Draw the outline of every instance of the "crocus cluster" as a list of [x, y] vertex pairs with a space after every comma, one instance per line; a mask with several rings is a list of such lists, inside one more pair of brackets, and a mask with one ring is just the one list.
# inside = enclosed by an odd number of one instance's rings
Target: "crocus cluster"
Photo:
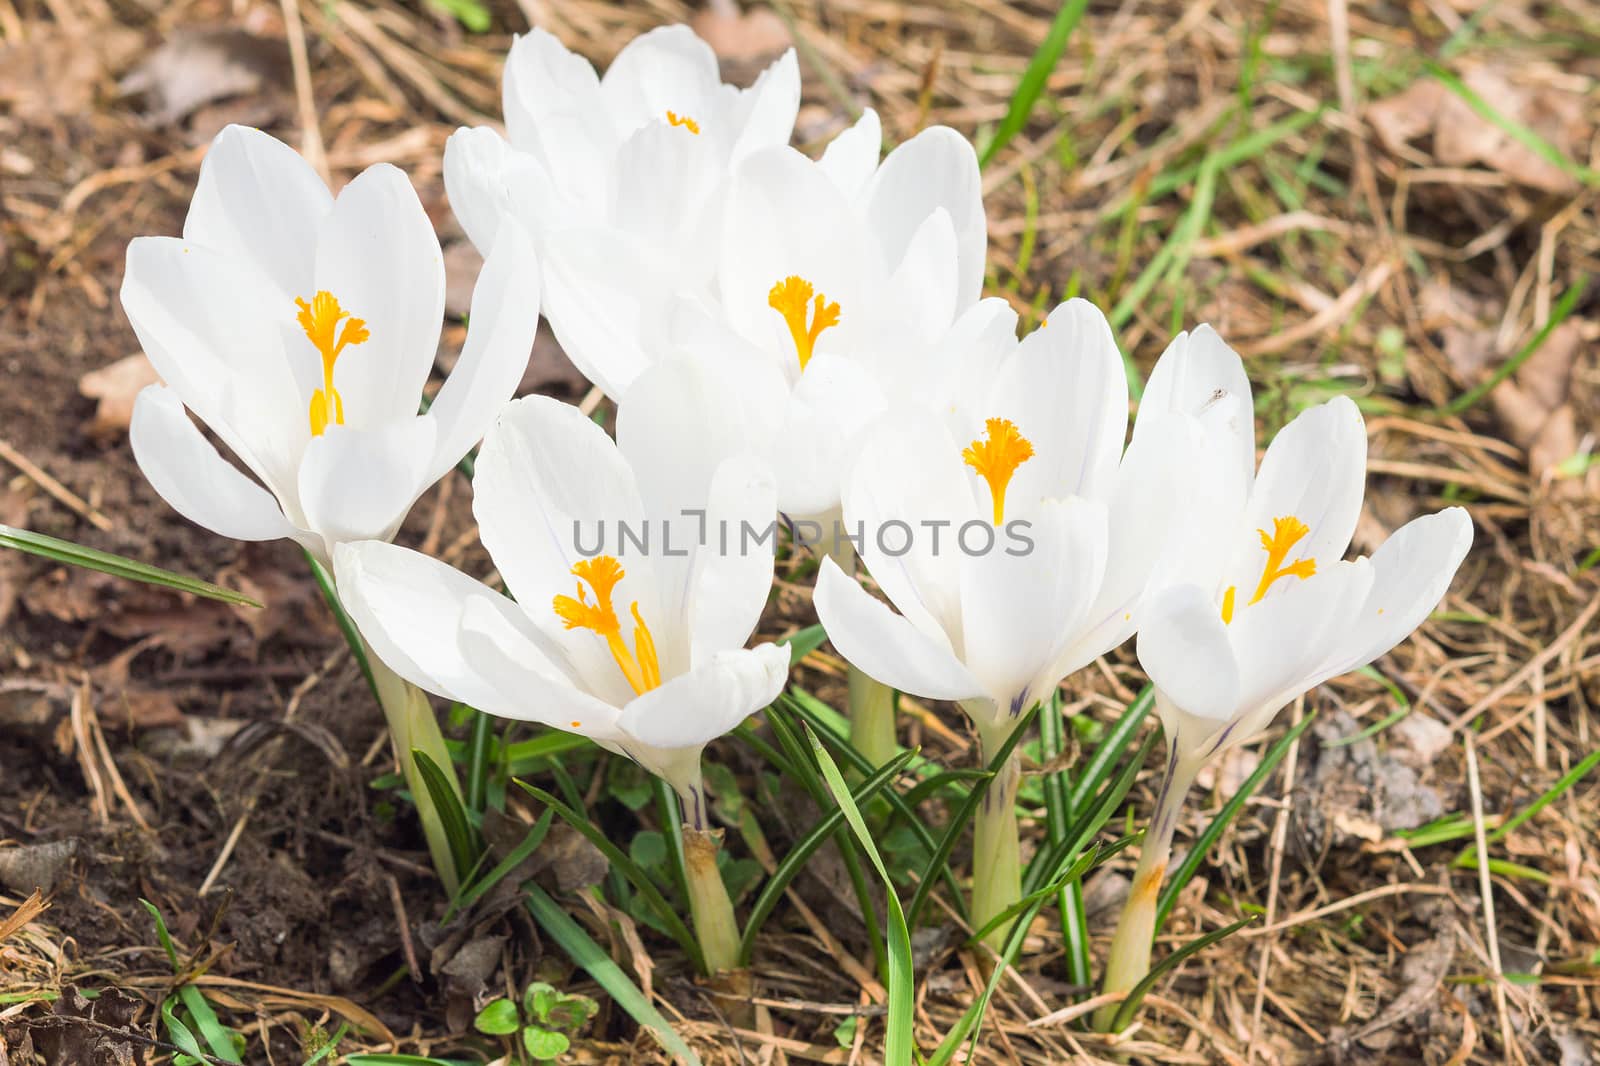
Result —
[[[778, 697], [790, 668], [787, 648], [750, 642], [770, 595], [778, 528], [823, 530], [814, 607], [834, 646], [849, 663], [858, 742], [877, 760], [894, 751], [891, 690], [958, 704], [971, 720], [985, 764], [1067, 677], [1135, 636], [1167, 739], [1166, 777], [1108, 967], [1107, 990], [1127, 991], [1148, 968], [1155, 904], [1184, 794], [1205, 762], [1261, 733], [1284, 706], [1323, 681], [1371, 662], [1407, 636], [1438, 604], [1471, 543], [1472, 523], [1459, 507], [1415, 519], [1368, 558], [1345, 559], [1362, 505], [1366, 440], [1360, 411], [1344, 397], [1305, 411], [1276, 436], [1257, 469], [1251, 389], [1240, 357], [1206, 326], [1175, 338], [1155, 366], [1131, 429], [1124, 361], [1105, 315], [1083, 299], [1064, 302], [1023, 338], [1007, 302], [982, 298], [987, 234], [975, 152], [955, 130], [929, 128], [882, 156], [880, 120], [869, 110], [814, 159], [788, 146], [800, 98], [799, 64], [786, 53], [745, 90], [722, 83], [712, 50], [684, 27], [663, 27], [628, 43], [603, 75], [541, 30], [516, 40], [504, 72], [505, 131], [462, 129], [448, 142], [443, 167], [452, 210], [484, 257], [462, 355], [429, 405], [422, 402], [442, 329], [444, 274], [438, 239], [402, 173], [377, 165], [332, 194], [299, 155], [261, 132], [230, 126], [207, 154], [181, 238], [141, 237], [130, 245], [122, 303], [162, 381], [138, 398], [131, 445], [151, 485], [184, 516], [226, 537], [294, 540], [334, 576], [339, 598], [360, 631], [408, 778], [419, 750], [448, 775], [449, 758], [424, 692], [585, 737], [667, 781], [683, 806], [692, 914], [711, 969], [734, 966], [731, 905], [721, 884], [701, 776], [702, 749]], [[392, 542], [412, 504], [478, 443], [472, 511], [502, 588]], [[1021, 762], [1014, 754], [990, 783], [974, 830], [972, 919], [987, 925], [1020, 897], [1016, 794]], [[515, 399], [541, 311], [576, 367], [616, 403], [615, 439], [577, 408], [540, 396]], [[437, 862], [444, 844], [413, 781]], [[234, 454], [226, 461], [190, 415]]]

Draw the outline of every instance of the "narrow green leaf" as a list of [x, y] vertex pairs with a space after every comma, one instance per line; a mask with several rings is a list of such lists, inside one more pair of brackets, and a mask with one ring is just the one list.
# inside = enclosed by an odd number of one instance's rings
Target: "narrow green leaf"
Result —
[[1600, 174], [1572, 160], [1528, 126], [1518, 122], [1503, 114], [1453, 73], [1435, 61], [1429, 60], [1425, 63], [1431, 75], [1484, 119], [1580, 184], [1590, 188], [1600, 186]]
[[1139, 728], [1154, 706], [1154, 687], [1147, 684], [1133, 702], [1129, 704], [1112, 729], [1084, 765], [1070, 792], [1071, 806], [1074, 811], [1081, 809], [1091, 795], [1098, 791], [1106, 776], [1122, 759]]
[[[838, 807], [824, 817], [790, 849], [763, 887], [752, 907], [741, 941], [739, 956], [741, 965], [749, 966], [757, 935], [790, 883], [819, 848], [835, 834], [845, 817], [842, 807]], [[858, 808], [896, 778], [915, 754], [915, 750], [903, 751], [855, 789], [852, 794]]]
[[466, 793], [465, 803], [469, 812], [480, 816], [484, 810], [488, 789], [488, 778], [491, 771], [491, 753], [494, 747], [494, 720], [492, 716], [474, 710], [467, 748], [465, 789]]
[[[1089, 955], [1089, 936], [1080, 880], [1062, 878], [1058, 906], [1069, 983], [1083, 989], [1091, 988], [1093, 978]], [[1057, 844], [1063, 843], [1072, 814], [1072, 804], [1068, 774], [1063, 770], [1044, 775], [1042, 782], [1046, 808], [1046, 838]], [[1061, 694], [1059, 688], [1053, 692], [1049, 708], [1041, 712], [1039, 719], [1042, 759], [1047, 763], [1065, 757], [1065, 724], [1062, 717]]]
[[1527, 344], [1497, 368], [1488, 378], [1439, 409], [1436, 413], [1452, 416], [1460, 415], [1475, 405], [1518, 369], [1540, 349], [1550, 335], [1572, 312], [1587, 289], [1589, 280], [1587, 274], [1581, 276], [1569, 287], [1552, 309], [1548, 319]]
[[381, 703], [381, 697], [367, 655], [365, 642], [361, 637], [357, 628], [345, 609], [337, 593], [333, 578], [315, 557], [306, 551], [305, 556], [315, 581], [322, 595], [375, 698]]
[[477, 862], [480, 849], [476, 832], [468, 819], [460, 799], [442, 769], [420, 749], [413, 749], [412, 754], [429, 795], [439, 815], [459, 878], [468, 877]]
[[153, 918], [159, 943], [168, 957], [175, 975], [178, 974], [181, 966], [176, 949], [165, 921], [158, 908], [148, 900], [141, 898], [139, 902]]
[[1151, 732], [1137, 751], [1125, 762], [1120, 772], [1095, 799], [1093, 803], [1068, 826], [1061, 842], [1051, 844], [1024, 873], [1023, 893], [1030, 894], [1059, 875], [1061, 871], [1069, 867], [1078, 853], [1105, 824], [1121, 805], [1159, 736], [1159, 732]]
[[1316, 712], [1310, 712], [1290, 728], [1267, 752], [1260, 762], [1191, 845], [1181, 863], [1171, 872], [1159, 898], [1154, 932], [1159, 933], [1183, 889], [1198, 870], [1211, 848], [1226, 828], [1243, 808], [1250, 797], [1283, 759], [1314, 720]]
[[341, 1023], [338, 1028], [315, 1053], [304, 1062], [301, 1066], [314, 1066], [333, 1055], [337, 1050], [339, 1044], [345, 1037], [350, 1027], [348, 1023]]
[[1156, 963], [1141, 981], [1131, 990], [1121, 1004], [1112, 1022], [1111, 1031], [1119, 1032], [1129, 1024], [1145, 996], [1163, 976], [1191, 956], [1261, 919], [1261, 915], [1250, 915], [1225, 927], [1213, 931], [1191, 941]]
[[789, 647], [791, 667], [798, 665], [800, 661], [823, 644], [827, 639], [827, 634], [820, 622], [799, 630], [781, 639], [777, 643]]
[[[1600, 750], [1596, 750], [1584, 758], [1549, 789], [1526, 807], [1486, 834], [1485, 844], [1492, 844], [1501, 840], [1537, 814], [1600, 764]], [[1476, 867], [1476, 844], [1468, 846], [1453, 863], [1457, 868]]]
[[164, 587], [231, 604], [262, 608], [261, 603], [238, 592], [198, 579], [54, 537], [5, 525], [0, 525], [0, 545], [57, 562], [148, 584]]
[[699, 1059], [626, 974], [560, 906], [537, 883], [529, 883], [526, 890], [526, 904], [534, 919], [562, 948], [568, 955], [594, 979], [628, 1015], [652, 1033], [666, 1051], [688, 1066], [701, 1066]]
[[208, 1061], [209, 1057], [201, 1048], [198, 1041], [190, 1030], [177, 1017], [173, 1009], [177, 997], [169, 997], [163, 1001], [160, 1010], [161, 1016], [166, 1027], [170, 1042], [201, 1061]]
[[909, 930], [893, 882], [839, 769], [816, 734], [807, 727], [807, 735], [817, 763], [858, 842], [884, 883], [888, 912], [888, 1007], [884, 1056], [885, 1066], [912, 1066], [914, 1049], [914, 973]]
[[239, 1062], [233, 1032], [223, 1025], [199, 989], [192, 985], [183, 985], [177, 993], [214, 1057], [224, 1062], [235, 1063]]
[[524, 839], [484, 876], [463, 889], [447, 908], [441, 924], [447, 924], [457, 912], [470, 908], [485, 894], [531, 856], [543, 841], [553, 820], [554, 812], [547, 809], [529, 830]]
[[702, 954], [697, 940], [674, 908], [665, 899], [651, 877], [582, 814], [566, 804], [551, 793], [517, 779], [516, 784], [531, 796], [552, 810], [604, 854], [612, 868], [619, 873], [634, 887], [689, 957], [698, 973], [705, 971]]
[[993, 135], [980, 154], [980, 167], [987, 165], [998, 151], [1024, 128], [1074, 30], [1088, 7], [1087, 0], [1065, 0], [1058, 10], [1044, 39], [1036, 50], [1013, 93], [1006, 113]]

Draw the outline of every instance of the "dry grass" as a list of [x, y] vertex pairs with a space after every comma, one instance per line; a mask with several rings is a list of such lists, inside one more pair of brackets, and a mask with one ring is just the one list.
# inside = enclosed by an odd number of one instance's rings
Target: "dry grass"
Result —
[[[1438, 618], [1376, 666], [1389, 685], [1356, 675], [1317, 691], [1293, 715], [1319, 711], [1319, 722], [1182, 897], [1164, 946], [1257, 911], [1266, 919], [1165, 982], [1123, 1047], [1044, 1018], [1067, 1001], [1054, 916], [1041, 920], [1023, 966], [994, 1003], [980, 1062], [1315, 1062], [1582, 1063], [1600, 1040], [1600, 787], [1586, 778], [1487, 850], [1508, 865], [1484, 874], [1450, 865], [1467, 841], [1413, 847], [1385, 790], [1398, 765], [1483, 838], [1599, 747], [1600, 466], [1588, 462], [1600, 421], [1600, 297], [1584, 294], [1509, 380], [1458, 415], [1440, 411], [1539, 336], [1569, 288], [1599, 271], [1600, 7], [1591, 2], [1241, 3], [1092, 4], [1026, 128], [986, 169], [992, 253], [991, 289], [1035, 317], [1064, 295], [1084, 294], [1112, 311], [1124, 348], [1147, 369], [1173, 330], [1209, 320], [1244, 353], [1257, 387], [1263, 438], [1304, 406], [1336, 391], [1354, 394], [1368, 413], [1373, 476], [1355, 547], [1366, 552], [1408, 517], [1453, 501], [1469, 504], [1480, 535]], [[6, 357], [17, 375], [69, 348], [74, 373], [133, 350], [114, 303], [120, 248], [133, 234], [175, 231], [204, 142], [226, 120], [257, 122], [301, 146], [338, 181], [380, 159], [405, 166], [446, 231], [439, 159], [455, 125], [493, 121], [508, 31], [536, 21], [601, 63], [639, 30], [687, 19], [729, 35], [727, 64], [746, 75], [765, 60], [751, 29], [684, 4], [538, 0], [494, 5], [495, 29], [483, 36], [396, 2], [0, 0], [0, 249], [21, 284], [0, 273]], [[1032, 3], [776, 2], [801, 51], [806, 89], [797, 140], [814, 147], [866, 105], [879, 109], [892, 142], [937, 122], [986, 138], [1054, 13]], [[881, 1002], [868, 955], [842, 942], [849, 921], [794, 910], [763, 950], [760, 975], [777, 1034], [732, 1034], [708, 1015], [684, 1026], [711, 1060], [869, 1062], [882, 1030], [868, 1021], [848, 1047], [831, 1038], [843, 1014]], [[175, 33], [227, 25], [268, 42], [258, 93], [207, 105], [177, 123], [153, 127], [109, 86], [145, 49]], [[114, 523], [101, 458], [85, 459], [48, 404], [12, 404], [0, 436]], [[0, 940], [6, 992], [73, 981], [70, 959], [47, 948], [48, 911]], [[982, 986], [972, 958], [937, 951], [918, 1006], [923, 1040], [931, 1046]], [[1073, 709], [1103, 718], [1141, 684], [1123, 653], [1070, 682]], [[967, 740], [953, 718], [929, 712], [908, 723], [934, 756], [958, 761]], [[48, 677], [78, 653], [15, 637], [7, 673]], [[433, 543], [464, 528], [465, 493], [439, 500], [427, 533]], [[404, 1050], [426, 1048], [446, 1034], [442, 1015], [395, 1026]], [[17, 50], [31, 52], [51, 92], [83, 95], [52, 115]], [[172, 536], [123, 530], [114, 542], [156, 557]], [[1402, 694], [1411, 715], [1355, 743], [1334, 743], [1391, 716]], [[1217, 794], [1196, 793], [1187, 830], [1217, 808]], [[630, 1051], [596, 1043], [587, 1060], [635, 1061]], [[1248, 757], [1218, 769], [1217, 790], [1248, 771]], [[668, 999], [698, 1013], [700, 1000], [667, 987]], [[107, 952], [98, 981], [118, 973], [117, 953]], [[243, 997], [263, 1018], [285, 1007]]]

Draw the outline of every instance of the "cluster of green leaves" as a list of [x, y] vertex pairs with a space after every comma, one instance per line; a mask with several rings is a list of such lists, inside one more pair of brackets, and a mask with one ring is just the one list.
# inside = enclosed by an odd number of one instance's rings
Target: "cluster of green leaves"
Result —
[[598, 1003], [586, 996], [561, 992], [547, 982], [535, 981], [527, 986], [520, 1001], [505, 997], [498, 998], [486, 1004], [474, 1019], [474, 1029], [486, 1035], [508, 1039], [521, 1062], [554, 1060], [570, 1048], [570, 1034], [578, 1034], [598, 1011]]
[[246, 1045], [245, 1036], [222, 1023], [213, 1007], [192, 980], [203, 970], [196, 958], [181, 959], [160, 910], [150, 901], [140, 900], [153, 919], [157, 938], [172, 967], [176, 988], [162, 1000], [159, 1011], [168, 1040], [182, 1052], [173, 1056], [174, 1066], [196, 1066], [203, 1063], [239, 1063]]

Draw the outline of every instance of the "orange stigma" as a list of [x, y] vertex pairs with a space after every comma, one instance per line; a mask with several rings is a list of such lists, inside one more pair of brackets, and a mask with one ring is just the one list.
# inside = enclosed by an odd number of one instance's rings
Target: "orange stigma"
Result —
[[1003, 525], [1005, 498], [1009, 482], [1018, 467], [1034, 456], [1033, 446], [1018, 430], [1014, 423], [1007, 419], [991, 418], [986, 420], [986, 439], [975, 439], [962, 452], [963, 461], [975, 470], [988, 484], [993, 502], [993, 523], [996, 527]]
[[[605, 640], [614, 660], [637, 696], [657, 687], [661, 681], [657, 653], [653, 638], [639, 612], [637, 602], [633, 603], [630, 610], [634, 623], [634, 649], [630, 651], [621, 635], [621, 622], [612, 604], [612, 592], [626, 574], [617, 559], [606, 554], [575, 563], [570, 572], [579, 579], [576, 598], [558, 595], [553, 598], [553, 609], [568, 630], [582, 628], [594, 632]], [[589, 603], [583, 582], [587, 582], [595, 593], [595, 603]]]
[[[812, 355], [815, 342], [825, 330], [838, 324], [842, 315], [839, 303], [829, 303], [822, 294], [816, 294], [812, 283], [798, 276], [791, 275], [774, 284], [769, 292], [769, 306], [780, 313], [787, 324], [794, 342], [801, 370], [805, 369]], [[810, 321], [808, 326], [808, 309], [810, 314]]]
[[[1315, 558], [1302, 558], [1284, 566], [1285, 560], [1296, 544], [1310, 532], [1309, 527], [1292, 514], [1274, 518], [1273, 530], [1270, 534], [1264, 529], [1258, 529], [1261, 545], [1267, 556], [1257, 587], [1247, 605], [1253, 605], [1261, 601], [1275, 582], [1285, 577], [1309, 578], [1317, 572]], [[1231, 624], [1236, 602], [1237, 586], [1229, 586], [1225, 591], [1220, 613], [1225, 624]]]
[[371, 337], [364, 321], [343, 310], [337, 298], [327, 290], [319, 290], [310, 302], [296, 297], [298, 323], [321, 357], [323, 370], [324, 387], [315, 392], [310, 403], [309, 417], [312, 436], [322, 436], [330, 421], [341, 426], [345, 422], [342, 400], [333, 383], [334, 364], [346, 346], [362, 344]]
[[668, 109], [666, 116], [669, 123], [672, 127], [678, 127], [686, 129], [689, 133], [697, 135], [701, 132], [700, 127], [696, 120], [686, 115], [682, 116]]

